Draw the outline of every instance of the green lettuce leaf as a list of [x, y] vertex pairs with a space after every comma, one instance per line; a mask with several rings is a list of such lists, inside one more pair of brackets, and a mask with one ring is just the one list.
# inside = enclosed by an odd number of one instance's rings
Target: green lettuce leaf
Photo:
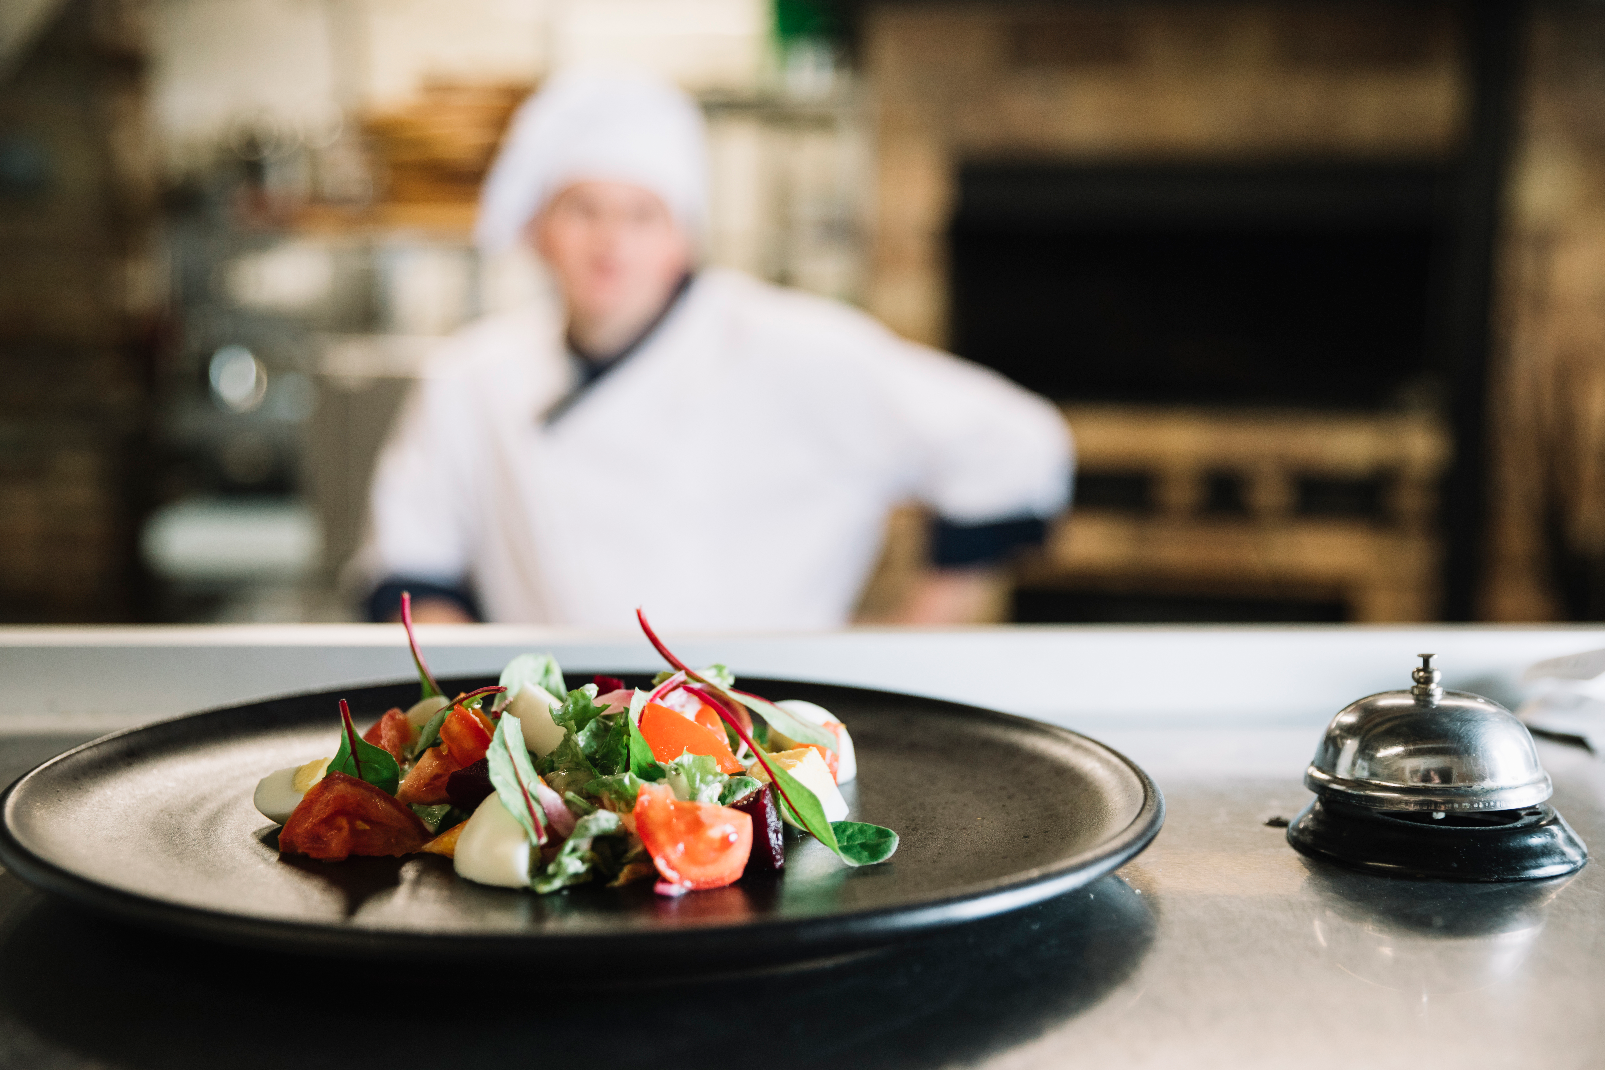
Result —
[[601, 777], [585, 786], [583, 790], [586, 794], [611, 802], [617, 807], [624, 810], [633, 809], [637, 799], [638, 792], [645, 782], [630, 772], [626, 771], [617, 774]]
[[335, 756], [330, 762], [325, 772], [341, 772], [371, 784], [392, 795], [398, 790], [400, 776], [399, 766], [389, 752], [360, 738], [354, 727], [347, 702], [342, 698], [339, 703], [342, 719], [341, 741]]
[[884, 861], [895, 852], [899, 844], [899, 835], [886, 827], [866, 823], [847, 821], [838, 821], [831, 824], [838, 846], [838, 854], [855, 865], [870, 865]]
[[572, 791], [566, 791], [564, 795], [564, 800], [570, 811], [579, 819], [599, 809], [594, 804]]
[[731, 776], [723, 787], [718, 800], [719, 804], [727, 806], [742, 799], [762, 786], [762, 782], [752, 777], [743, 775]]
[[530, 885], [537, 893], [548, 894], [564, 887], [592, 880], [599, 858], [592, 846], [597, 837], [615, 835], [623, 831], [619, 816], [611, 811], [598, 810], [579, 819], [573, 831], [553, 859], [538, 870], [531, 880]]
[[728, 777], [718, 769], [718, 762], [714, 757], [686, 752], [668, 765], [666, 781], [680, 800], [707, 803], [717, 802]]
[[[714, 664], [696, 671], [695, 675], [722, 688], [729, 689], [735, 686], [735, 675], [724, 664]], [[655, 688], [676, 674], [673, 670], [658, 672], [652, 680], [652, 684]]]
[[551, 709], [551, 717], [555, 723], [576, 733], [583, 731], [601, 715], [605, 707], [596, 705], [594, 701], [596, 689], [596, 685], [588, 684], [583, 687], [569, 693], [560, 705]]
[[556, 790], [560, 793], [573, 787], [582, 786], [597, 778], [599, 773], [585, 756], [574, 734], [570, 729], [555, 749], [535, 763], [536, 770]]
[[524, 685], [529, 684], [543, 688], [556, 700], [563, 703], [568, 694], [560, 668], [555, 658], [548, 654], [530, 653], [516, 656], [505, 666], [497, 682], [507, 689], [498, 700], [497, 708], [505, 708]]
[[598, 718], [590, 724], [580, 738], [581, 748], [601, 776], [627, 771], [630, 763], [630, 726], [628, 716], [623, 714]]
[[538, 799], [535, 785], [537, 774], [530, 760], [519, 719], [515, 716], [503, 713], [487, 753], [490, 780], [504, 806], [524, 828], [534, 844], [543, 843], [547, 840], [545, 811]]

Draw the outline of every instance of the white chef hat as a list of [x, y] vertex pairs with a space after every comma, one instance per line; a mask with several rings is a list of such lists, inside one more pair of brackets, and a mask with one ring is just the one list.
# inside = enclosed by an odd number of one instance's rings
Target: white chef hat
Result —
[[697, 105], [680, 89], [645, 74], [576, 70], [555, 75], [517, 110], [482, 190], [475, 230], [476, 243], [492, 254], [514, 246], [526, 226], [550, 198], [575, 181], [600, 179], [630, 182], [657, 193], [693, 239], [702, 236], [707, 216], [707, 151], [703, 118]]

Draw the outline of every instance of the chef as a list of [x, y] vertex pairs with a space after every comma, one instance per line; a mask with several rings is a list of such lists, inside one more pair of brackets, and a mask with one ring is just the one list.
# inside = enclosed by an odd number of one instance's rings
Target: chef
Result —
[[1041, 533], [1067, 500], [1071, 459], [1067, 429], [1054, 407], [991, 372], [897, 337], [855, 308], [699, 264], [708, 221], [704, 132], [699, 110], [682, 92], [641, 76], [574, 72], [556, 76], [518, 111], [482, 193], [475, 240], [490, 254], [527, 241], [550, 270], [556, 301], [475, 322], [441, 346], [397, 418], [372, 482], [368, 535], [352, 567], [373, 619], [394, 619], [402, 589], [412, 590], [417, 618], [628, 627], [639, 605], [663, 628], [820, 629], [845, 624], [873, 566], [890, 508], [913, 498], [934, 512], [933, 567], [903, 614], [925, 623], [963, 619], [974, 611], [988, 569]]

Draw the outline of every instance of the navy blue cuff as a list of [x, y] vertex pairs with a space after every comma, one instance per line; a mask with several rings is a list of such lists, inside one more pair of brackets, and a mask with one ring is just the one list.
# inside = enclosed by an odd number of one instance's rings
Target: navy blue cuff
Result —
[[1022, 549], [1041, 546], [1046, 539], [1047, 525], [1043, 519], [1035, 517], [977, 524], [959, 524], [937, 517], [932, 520], [930, 532], [931, 559], [935, 567], [944, 569], [971, 568], [1001, 563]]
[[366, 600], [365, 607], [369, 622], [381, 623], [391, 621], [400, 611], [402, 592], [409, 592], [414, 602], [432, 599], [451, 601], [477, 621], [483, 619], [473, 596], [463, 588], [422, 580], [393, 576], [385, 579]]

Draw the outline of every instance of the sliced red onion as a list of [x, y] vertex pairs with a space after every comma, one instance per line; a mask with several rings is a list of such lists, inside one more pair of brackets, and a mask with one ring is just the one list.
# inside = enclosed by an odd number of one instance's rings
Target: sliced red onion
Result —
[[578, 820], [568, 808], [563, 798], [542, 779], [537, 777], [535, 785], [536, 789], [536, 796], [544, 811], [549, 825], [557, 835], [566, 838], [571, 834]]

